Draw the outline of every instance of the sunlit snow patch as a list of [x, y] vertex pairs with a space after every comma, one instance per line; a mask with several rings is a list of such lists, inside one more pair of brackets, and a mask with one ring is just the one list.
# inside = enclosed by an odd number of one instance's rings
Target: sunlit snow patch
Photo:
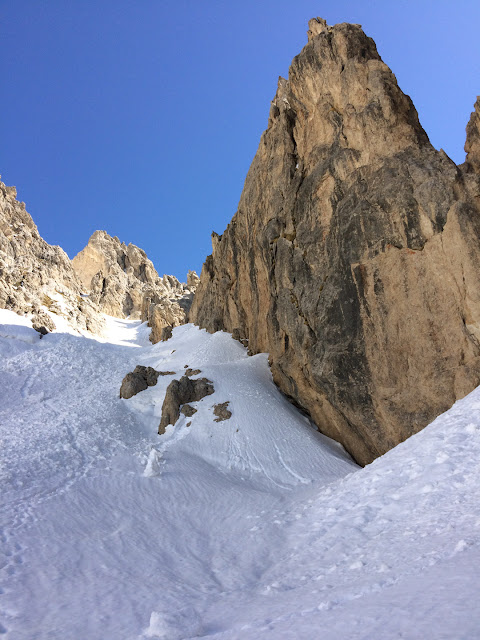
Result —
[[197, 637], [202, 634], [200, 619], [195, 610], [191, 607], [181, 607], [179, 602], [179, 609], [173, 609], [170, 613], [152, 612], [149, 626], [144, 633], [144, 638], [155, 638], [161, 640], [183, 640], [186, 638]]
[[0, 309], [0, 338], [14, 339], [28, 343], [34, 343], [38, 341], [40, 337], [39, 333], [32, 328], [32, 323], [28, 316], [21, 316], [9, 310], [4, 309]]

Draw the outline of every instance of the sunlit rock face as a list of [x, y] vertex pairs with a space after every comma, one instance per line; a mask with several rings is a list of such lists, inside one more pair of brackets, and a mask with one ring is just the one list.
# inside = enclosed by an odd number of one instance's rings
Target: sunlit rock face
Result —
[[198, 278], [195, 272], [189, 272], [187, 284], [181, 283], [173, 276], [165, 275], [161, 278], [144, 251], [135, 245], [122, 243], [117, 237], [111, 237], [107, 232], [99, 230], [94, 232], [85, 248], [73, 258], [72, 264], [91, 300], [106, 314], [121, 318], [130, 317], [147, 321], [152, 328], [151, 337], [152, 342], [159, 342], [163, 327], [173, 327], [183, 324], [192, 300]]
[[471, 115], [466, 131], [467, 131], [467, 136], [465, 146], [465, 150], [467, 153], [466, 163], [469, 168], [477, 173], [480, 173], [480, 96], [478, 96], [474, 106], [474, 110]]
[[65, 321], [76, 330], [87, 330], [101, 335], [104, 324], [102, 313], [123, 318], [131, 316], [149, 322], [152, 342], [160, 340], [163, 329], [177, 326], [184, 323], [199, 279], [195, 272], [189, 271], [186, 285], [173, 276], [160, 277], [143, 250], [132, 244], [126, 245], [103, 231], [95, 231], [84, 249], [71, 261], [60, 247], [49, 245], [40, 235], [30, 215], [26, 212], [24, 203], [17, 200], [15, 187], [8, 187], [0, 181], [0, 307], [31, 316], [34, 325], [51, 332], [62, 326]]
[[265, 131], [249, 171], [237, 211], [222, 236], [213, 235], [213, 254], [206, 259], [189, 319], [211, 331], [224, 329], [247, 341], [251, 352], [269, 351], [274, 380], [285, 393], [310, 413], [321, 431], [341, 442], [359, 463], [368, 463], [419, 430], [480, 383], [480, 243], [478, 167], [478, 101], [469, 126], [468, 162], [460, 168], [431, 145], [409, 97], [402, 93], [391, 70], [383, 63], [372, 39], [366, 36], [359, 25], [340, 24], [330, 28], [321, 18], [309, 22], [308, 43], [291, 64], [288, 80], [280, 78]]
[[103, 321], [96, 308], [89, 300], [82, 297], [82, 286], [71, 265], [68, 256], [60, 247], [50, 245], [41, 237], [35, 224], [25, 208], [25, 204], [18, 201], [15, 187], [9, 187], [0, 181], [0, 307], [12, 310], [19, 314], [32, 316], [33, 325], [51, 332], [65, 321], [75, 329], [86, 330], [96, 333], [101, 332]]

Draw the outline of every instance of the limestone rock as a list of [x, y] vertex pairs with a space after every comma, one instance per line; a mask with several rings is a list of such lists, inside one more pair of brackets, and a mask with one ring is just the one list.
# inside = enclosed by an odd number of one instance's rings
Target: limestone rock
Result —
[[116, 237], [111, 237], [107, 232], [98, 230], [94, 232], [85, 248], [73, 258], [72, 264], [90, 298], [106, 314], [121, 318], [130, 317], [147, 321], [152, 328], [150, 339], [154, 344], [162, 339], [162, 330], [166, 327], [174, 327], [184, 323], [187, 311], [190, 307], [198, 278], [195, 272], [189, 271], [187, 284], [182, 284], [173, 276], [164, 275], [161, 279], [143, 250], [132, 244], [124, 244]]
[[196, 369], [186, 368], [185, 372], [185, 376], [189, 377], [200, 374], [201, 372], [201, 370], [200, 369]]
[[190, 290], [194, 292], [200, 281], [200, 279], [195, 271], [189, 270], [187, 274], [187, 286]]
[[359, 463], [367, 463], [419, 430], [480, 383], [480, 219], [478, 178], [466, 179], [468, 166], [477, 165], [478, 137], [478, 101], [469, 126], [467, 168], [459, 168], [441, 151], [434, 150], [420, 124], [412, 101], [399, 89], [394, 75], [381, 59], [374, 43], [358, 25], [342, 24], [331, 27], [318, 18], [309, 24], [309, 41], [290, 67], [288, 80], [280, 78], [266, 129], [249, 171], [237, 211], [222, 236], [213, 233], [213, 253], [205, 261], [189, 319], [212, 332], [223, 328], [248, 342], [251, 353], [269, 351], [273, 378], [283, 391], [308, 412], [323, 433], [341, 442]]
[[465, 150], [467, 153], [466, 162], [472, 169], [478, 173], [480, 173], [480, 96], [478, 96], [466, 130], [467, 134], [465, 146]]
[[196, 409], [189, 404], [184, 404], [180, 412], [186, 417], [192, 417], [197, 411], [197, 409]]
[[[171, 338], [173, 334], [172, 332], [172, 328], [169, 324], [168, 326], [162, 328], [160, 332], [160, 341], [165, 342]], [[152, 329], [152, 333], [150, 335], [150, 339], [154, 344], [159, 341], [157, 338], [157, 324], [154, 324], [154, 329]]]
[[173, 380], [168, 386], [162, 408], [162, 413], [161, 420], [158, 431], [159, 434], [164, 434], [166, 427], [170, 424], [175, 425], [180, 416], [180, 409], [183, 405], [201, 400], [202, 398], [214, 393], [213, 383], [206, 378], [196, 379], [192, 379], [186, 376], [182, 376], [179, 380]]
[[71, 265], [67, 254], [59, 247], [49, 245], [40, 235], [31, 217], [25, 209], [25, 204], [16, 200], [16, 187], [8, 187], [0, 181], [0, 308], [10, 309], [20, 314], [31, 314], [36, 327], [51, 331], [55, 330], [55, 323], [51, 316], [62, 316], [74, 329], [91, 331], [95, 333], [101, 333], [103, 322], [95, 306], [88, 300], [81, 298], [82, 287]]
[[240, 329], [236, 326], [232, 331], [232, 338], [240, 342], [244, 347], [248, 348], [248, 339], [244, 338], [241, 333]]
[[120, 392], [120, 398], [128, 399], [136, 395], [142, 391], [147, 389], [148, 385], [146, 379], [142, 376], [136, 374], [130, 371], [124, 378], [121, 385]]
[[319, 17], [313, 18], [308, 22], [308, 29], [307, 34], [309, 43], [313, 38], [322, 33], [327, 32], [329, 28], [327, 24], [326, 20]]
[[120, 390], [120, 398], [128, 399], [151, 386], [156, 386], [159, 375], [169, 375], [174, 372], [160, 372], [151, 367], [146, 367], [141, 365], [137, 365], [133, 372], [128, 373], [123, 379]]
[[55, 323], [47, 313], [40, 311], [34, 313], [32, 320], [32, 328], [34, 329], [42, 335], [46, 335], [47, 333], [55, 331], [56, 327]]
[[219, 422], [227, 420], [231, 418], [232, 412], [228, 409], [229, 401], [214, 405], [213, 413], [216, 417], [214, 421]]

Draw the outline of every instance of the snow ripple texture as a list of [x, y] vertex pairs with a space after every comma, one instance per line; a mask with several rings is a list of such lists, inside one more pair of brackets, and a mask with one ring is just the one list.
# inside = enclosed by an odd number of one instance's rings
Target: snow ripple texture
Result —
[[[67, 333], [49, 334], [41, 340], [25, 318], [0, 310], [0, 636], [12, 640], [90, 640], [283, 639], [479, 638], [480, 612], [476, 606], [479, 590], [480, 504], [478, 497], [480, 457], [480, 391], [475, 391], [424, 430], [365, 469], [359, 469], [338, 445], [320, 435], [272, 384], [266, 354], [248, 358], [242, 346], [225, 333], [208, 334], [190, 325], [175, 329], [172, 340], [152, 346], [148, 341], [148, 328], [135, 322], [106, 318], [110, 336], [102, 341]], [[121, 380], [137, 363], [181, 374], [187, 364], [214, 382], [215, 393], [194, 404], [198, 412], [168, 428], [164, 436], [156, 435], [165, 390], [173, 376], [160, 377], [157, 385], [126, 401], [118, 398]], [[214, 423], [213, 404], [229, 400], [233, 416], [225, 422]]]

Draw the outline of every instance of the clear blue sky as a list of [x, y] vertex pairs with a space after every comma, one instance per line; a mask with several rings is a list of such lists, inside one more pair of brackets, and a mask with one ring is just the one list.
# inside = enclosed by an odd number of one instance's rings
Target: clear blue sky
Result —
[[380, 54], [395, 73], [402, 89], [411, 96], [434, 147], [443, 148], [458, 164], [464, 161], [465, 126], [480, 88], [479, 0], [436, 1], [264, 0], [234, 2], [210, 0], [3, 0], [0, 4], [0, 69], [2, 76], [0, 170], [4, 183], [15, 186], [47, 242], [62, 246], [72, 258], [84, 245], [93, 231], [99, 228], [145, 249], [160, 273], [172, 273], [184, 281], [188, 267], [198, 270], [211, 250], [210, 231], [222, 232], [236, 210], [246, 174], [265, 126], [279, 75], [287, 76], [290, 61], [306, 43], [307, 20], [319, 15], [332, 24], [347, 21], [362, 24], [366, 33], [375, 39]]

